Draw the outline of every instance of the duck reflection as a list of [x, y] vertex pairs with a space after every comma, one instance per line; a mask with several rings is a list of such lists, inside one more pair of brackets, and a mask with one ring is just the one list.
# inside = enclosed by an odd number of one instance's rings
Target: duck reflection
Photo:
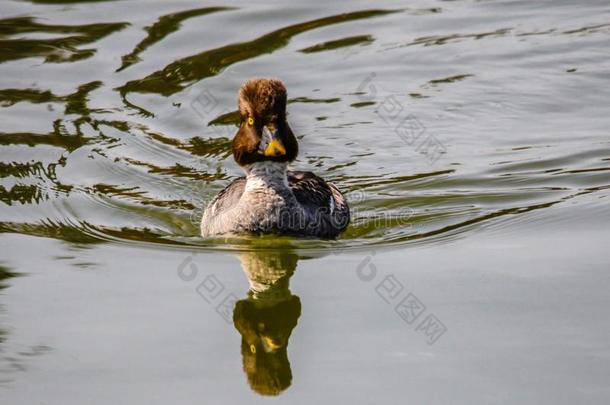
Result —
[[289, 291], [289, 281], [296, 269], [298, 258], [297, 254], [282, 252], [258, 252], [240, 253], [239, 259], [250, 284], [247, 298], [236, 302], [233, 315], [234, 326], [242, 336], [241, 349], [243, 368], [252, 389], [260, 395], [278, 395], [291, 385], [292, 374], [287, 352], [289, 337], [296, 326], [301, 313], [300, 298]]

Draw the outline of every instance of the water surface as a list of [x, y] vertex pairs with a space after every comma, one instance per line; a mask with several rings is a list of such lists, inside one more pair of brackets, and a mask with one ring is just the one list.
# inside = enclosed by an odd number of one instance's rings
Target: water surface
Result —
[[[522, 403], [605, 403], [610, 396], [608, 358], [608, 234], [610, 171], [610, 59], [610, 8], [605, 1], [513, 1], [311, 2], [289, 6], [277, 2], [113, 1], [10, 1], [0, 4], [0, 395], [13, 403], [82, 401], [148, 403], [176, 403], [264, 401], [269, 394], [289, 403], [309, 402]], [[204, 205], [242, 171], [232, 160], [230, 142], [236, 127], [236, 93], [243, 80], [257, 76], [280, 77], [289, 91], [289, 121], [299, 139], [301, 153], [293, 167], [310, 170], [336, 183], [348, 196], [354, 221], [337, 241], [278, 238], [200, 238], [197, 225]], [[419, 304], [419, 315], [402, 313], [400, 303]], [[427, 329], [432, 318], [443, 328]]]

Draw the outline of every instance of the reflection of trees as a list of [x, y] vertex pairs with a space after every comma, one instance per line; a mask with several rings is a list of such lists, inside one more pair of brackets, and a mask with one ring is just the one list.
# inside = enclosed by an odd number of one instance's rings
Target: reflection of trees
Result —
[[[6, 280], [10, 278], [15, 276], [15, 273], [11, 272], [7, 267], [0, 265], [0, 291], [5, 288], [7, 287]], [[3, 343], [6, 338], [7, 334], [5, 330], [0, 327], [0, 344]]]
[[135, 47], [132, 52], [122, 57], [122, 66], [116, 71], [120, 71], [140, 61], [139, 54], [143, 52], [148, 48], [156, 43], [161, 41], [170, 34], [179, 30], [182, 22], [190, 18], [232, 9], [228, 7], [207, 7], [183, 11], [162, 16], [152, 25], [145, 28], [148, 35], [139, 43]]
[[288, 44], [291, 38], [299, 34], [315, 29], [340, 23], [384, 15], [394, 12], [390, 10], [363, 10], [365, 11], [350, 12], [317, 19], [281, 28], [250, 41], [232, 44], [209, 50], [172, 62], [163, 69], [155, 72], [141, 79], [129, 81], [119, 89], [124, 95], [130, 92], [155, 93], [168, 96], [178, 92], [188, 85], [208, 77], [214, 76], [229, 66], [282, 48]]
[[[71, 62], [88, 58], [95, 54], [96, 48], [79, 49], [78, 46], [92, 43], [128, 26], [127, 22], [117, 23], [102, 23], [82, 25], [50, 25], [37, 22], [32, 16], [0, 19], [0, 59], [0, 63], [12, 60], [35, 57], [44, 57], [46, 62]], [[39, 32], [59, 34], [67, 34], [61, 38], [31, 39], [18, 38], [14, 39], [4, 38], [11, 35], [19, 35], [33, 32]]]

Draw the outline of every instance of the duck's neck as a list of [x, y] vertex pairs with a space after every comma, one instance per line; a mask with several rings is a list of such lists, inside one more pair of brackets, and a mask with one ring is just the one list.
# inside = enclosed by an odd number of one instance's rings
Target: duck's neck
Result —
[[284, 301], [292, 297], [289, 287], [290, 278], [294, 273], [297, 263], [297, 257], [288, 255], [284, 253], [264, 252], [261, 251], [257, 252], [245, 252], [238, 255], [239, 259], [250, 284], [249, 297], [258, 302], [260, 306], [273, 305], [279, 301]]
[[245, 168], [247, 181], [246, 184], [246, 191], [263, 188], [283, 189], [288, 188], [287, 173], [287, 163], [283, 162], [278, 162], [267, 161], [263, 162], [257, 162], [252, 164]]
[[267, 284], [255, 281], [256, 280], [249, 280], [250, 284], [250, 288], [248, 294], [250, 298], [258, 302], [259, 306], [270, 306], [274, 305], [278, 302], [285, 301], [293, 296], [289, 288], [289, 277], [287, 277], [274, 284]]

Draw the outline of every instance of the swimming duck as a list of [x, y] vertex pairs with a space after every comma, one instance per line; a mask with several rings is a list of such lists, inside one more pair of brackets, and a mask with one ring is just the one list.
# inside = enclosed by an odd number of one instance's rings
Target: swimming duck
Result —
[[238, 97], [240, 124], [232, 143], [233, 158], [244, 170], [247, 175], [236, 179], [217, 195], [206, 207], [201, 222], [201, 236], [228, 234], [276, 234], [334, 238], [347, 227], [350, 219], [349, 209], [345, 198], [336, 186], [309, 172], [288, 170], [288, 164], [298, 156], [298, 142], [286, 120], [286, 106], [287, 94], [285, 86], [280, 80], [259, 78], [248, 80], [241, 86]]

